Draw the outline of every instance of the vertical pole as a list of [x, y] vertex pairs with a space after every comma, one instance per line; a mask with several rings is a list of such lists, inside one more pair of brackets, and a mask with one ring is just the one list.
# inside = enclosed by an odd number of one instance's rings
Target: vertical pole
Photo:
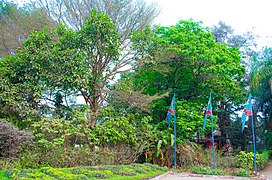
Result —
[[212, 130], [212, 158], [214, 169], [216, 169], [216, 164], [215, 153], [214, 138], [214, 131], [213, 120], [211, 116]]
[[[174, 104], [174, 113], [175, 111], [174, 116], [174, 169], [176, 172], [176, 101]], [[174, 95], [175, 97], [175, 94]]]
[[256, 144], [255, 139], [254, 124], [254, 119], [252, 114], [252, 136], [253, 142], [252, 140], [253, 144], [254, 158], [254, 171], [257, 172], [256, 157]]

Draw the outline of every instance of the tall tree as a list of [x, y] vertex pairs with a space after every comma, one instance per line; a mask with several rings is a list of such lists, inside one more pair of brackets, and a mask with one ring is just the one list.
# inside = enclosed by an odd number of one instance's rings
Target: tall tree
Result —
[[[267, 47], [263, 49], [260, 52], [255, 54], [254, 57], [252, 65], [252, 74], [251, 72], [252, 83], [251, 87], [253, 92], [255, 103], [254, 110], [257, 116], [257, 112], [258, 113], [263, 115], [258, 115], [257, 118], [260, 123], [258, 124], [262, 127], [260, 128], [261, 132], [261, 137], [265, 137], [271, 140], [266, 143], [271, 144], [272, 124], [272, 49], [271, 47]], [[266, 136], [269, 135], [268, 137]]]
[[[216, 41], [221, 43], [225, 43], [230, 47], [235, 47], [239, 49], [241, 60], [241, 64], [245, 66], [246, 68], [246, 72], [243, 78], [245, 82], [246, 82], [248, 86], [250, 83], [250, 74], [249, 74], [251, 67], [251, 62], [253, 57], [254, 49], [256, 48], [255, 37], [252, 32], [249, 31], [243, 34], [235, 34], [235, 33], [234, 29], [230, 26], [221, 21], [219, 21], [218, 25], [215, 25], [211, 27], [211, 31], [215, 37]], [[222, 136], [226, 136], [225, 132], [230, 131], [224, 129], [227, 128], [232, 124], [231, 115], [230, 117], [231, 111], [230, 112], [231, 107], [226, 104], [222, 102], [220, 102], [219, 122], [221, 130], [222, 130]], [[242, 107], [237, 107], [240, 108], [244, 108]]]
[[21, 45], [27, 38], [29, 34], [32, 30], [41, 30], [45, 26], [50, 26], [50, 27], [54, 26], [54, 22], [47, 14], [43, 9], [34, 7], [30, 4], [25, 4], [24, 6], [20, 7], [16, 4], [12, 2], [8, 2], [4, 0], [5, 1], [1, 1], [0, 6], [0, 58], [10, 54], [14, 54], [17, 48], [21, 46]]
[[[211, 27], [211, 31], [214, 36], [215, 36], [216, 42], [226, 43], [229, 47], [235, 47], [239, 49], [241, 58], [241, 62], [246, 68], [246, 72], [250, 72], [251, 67], [250, 67], [253, 56], [253, 54], [256, 49], [257, 44], [256, 43], [256, 37], [257, 37], [252, 31], [248, 31], [243, 34], [236, 34], [233, 28], [222, 21], [219, 21], [218, 24]], [[248, 83], [249, 85], [250, 78], [248, 73], [246, 79]]]
[[[100, 111], [107, 96], [107, 87], [111, 79], [122, 70], [121, 68], [137, 60], [135, 58], [125, 59], [119, 58], [121, 51], [121, 39], [119, 34], [116, 30], [116, 26], [111, 21], [107, 15], [93, 11], [90, 17], [86, 19], [83, 27], [77, 31], [70, 29], [63, 25], [59, 25], [58, 28], [51, 30], [46, 29], [40, 32], [37, 31], [32, 33], [21, 49], [17, 51], [16, 56], [12, 56], [5, 58], [2, 62], [3, 67], [8, 64], [10, 65], [10, 71], [5, 74], [5, 78], [11, 76], [11, 83], [22, 85], [27, 85], [29, 87], [35, 87], [38, 91], [33, 92], [37, 97], [36, 106], [43, 106], [41, 99], [50, 99], [42, 94], [46, 90], [50, 90], [59, 93], [65, 91], [73, 92], [73, 96], [82, 96], [86, 104], [89, 108], [91, 112], [89, 120], [89, 126], [93, 128]], [[58, 106], [63, 105], [62, 101], [58, 101]], [[133, 54], [136, 58], [138, 54]], [[12, 58], [17, 61], [11, 61]], [[18, 62], [16, 64], [12, 62]]]
[[148, 25], [152, 25], [153, 22], [159, 13], [158, 6], [154, 3], [147, 3], [143, 0], [76, 0], [39, 0], [32, 2], [38, 7], [42, 7], [45, 9], [49, 16], [75, 30], [80, 30], [84, 25], [84, 19], [90, 15], [93, 10], [107, 14], [113, 23], [116, 25], [117, 31], [120, 35], [121, 53], [119, 58], [123, 61], [127, 61], [127, 65], [131, 60], [131, 59], [135, 58], [133, 50], [131, 48], [131, 43], [130, 38], [134, 32], [132, 31], [137, 31], [143, 29]]
[[[159, 27], [154, 35], [151, 39], [151, 43], [146, 43], [147, 47], [142, 47], [146, 44], [139, 40], [138, 47], [142, 50], [146, 49], [150, 58], [146, 57], [135, 72], [134, 88], [144, 89], [144, 93], [150, 94], [161, 93], [167, 91], [173, 91], [177, 93], [180, 100], [183, 99], [192, 102], [196, 102], [204, 107], [208, 98], [210, 91], [212, 91], [215, 104], [228, 107], [228, 116], [232, 113], [236, 106], [242, 102], [244, 94], [242, 90], [244, 84], [242, 80], [245, 71], [244, 67], [240, 65], [240, 58], [238, 49], [234, 47], [228, 47], [226, 44], [215, 41], [214, 37], [207, 28], [202, 27], [200, 23], [191, 20], [187, 21], [181, 21], [174, 26], [166, 27]], [[158, 112], [156, 108], [154, 111], [159, 121], [166, 117], [164, 113], [158, 117]], [[149, 38], [147, 35], [143, 34], [142, 40]], [[215, 107], [215, 113], [219, 110]], [[162, 105], [160, 102], [157, 109]], [[165, 112], [167, 107], [163, 110]]]

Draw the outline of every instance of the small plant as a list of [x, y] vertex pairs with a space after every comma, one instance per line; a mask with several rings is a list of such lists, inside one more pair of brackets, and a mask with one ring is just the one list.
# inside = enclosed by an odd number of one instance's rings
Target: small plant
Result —
[[98, 170], [90, 171], [92, 170], [87, 170], [86, 172], [85, 170], [85, 175], [89, 178], [97, 178], [104, 179], [109, 178], [113, 176], [113, 172], [109, 170]]
[[238, 168], [240, 169], [235, 170], [233, 175], [237, 176], [250, 177], [251, 175], [251, 171], [246, 169]]

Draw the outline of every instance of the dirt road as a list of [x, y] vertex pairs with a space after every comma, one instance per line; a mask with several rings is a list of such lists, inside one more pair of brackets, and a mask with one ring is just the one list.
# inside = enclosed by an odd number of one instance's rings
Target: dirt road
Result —
[[272, 160], [270, 160], [267, 166], [264, 170], [260, 171], [260, 175], [259, 178], [238, 177], [234, 176], [223, 176], [205, 175], [192, 174], [184, 173], [179, 173], [169, 172], [163, 175], [154, 178], [151, 180], [212, 180], [216, 179], [225, 180], [263, 180], [272, 180]]

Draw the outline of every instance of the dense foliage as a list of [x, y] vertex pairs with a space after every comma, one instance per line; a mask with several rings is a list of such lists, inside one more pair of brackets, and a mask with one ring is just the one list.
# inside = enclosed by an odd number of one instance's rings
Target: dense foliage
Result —
[[[5, 122], [0, 122], [0, 137], [1, 141], [0, 154], [0, 169], [26, 168], [42, 168], [36, 171], [7, 171], [8, 176], [20, 177], [77, 178], [113, 178], [117, 175], [136, 176], [139, 170], [146, 174], [153, 166], [149, 164], [145, 165], [115, 166], [96, 166], [112, 164], [129, 164], [137, 162], [145, 162], [173, 167], [173, 121], [166, 125], [165, 119], [173, 94], [176, 93], [177, 159], [177, 166], [187, 169], [194, 166], [193, 171], [223, 174], [221, 170], [214, 171], [206, 167], [211, 165], [211, 152], [195, 142], [200, 140], [209, 141], [212, 121], [208, 120], [206, 130], [202, 131], [203, 118], [209, 94], [212, 94], [213, 119], [216, 126], [216, 138], [220, 148], [230, 141], [234, 149], [250, 149], [249, 138], [251, 138], [250, 126], [241, 134], [240, 129], [240, 119], [238, 115], [246, 98], [248, 88], [253, 94], [253, 111], [255, 119], [258, 147], [271, 148], [271, 81], [271, 48], [266, 48], [250, 57], [248, 42], [252, 36], [234, 36], [231, 28], [221, 22], [218, 27], [208, 28], [192, 20], [182, 20], [171, 26], [147, 26], [157, 14], [155, 8], [141, 3], [143, 12], [141, 18], [137, 19], [141, 9], [135, 8], [136, 12], [129, 15], [129, 10], [134, 9], [130, 1], [116, 1], [115, 7], [108, 1], [101, 1], [90, 8], [84, 6], [73, 9], [75, 4], [71, 1], [62, 0], [65, 14], [58, 14], [59, 9], [49, 10], [57, 1], [39, 1], [38, 5], [19, 8], [13, 3], [1, 5], [1, 32], [14, 20], [11, 11], [37, 21], [38, 26], [31, 33], [20, 24], [13, 23], [25, 35], [16, 48], [12, 46], [9, 55], [3, 54], [0, 60], [0, 116]], [[247, 175], [251, 168], [252, 154], [241, 151], [238, 156], [222, 157], [223, 152], [217, 150], [218, 167], [228, 169], [243, 168], [243, 170], [234, 170], [237, 175]], [[263, 168], [267, 162], [269, 154], [264, 153], [257, 156], [258, 168]], [[56, 167], [92, 166], [60, 171], [43, 166]], [[243, 65], [245, 61], [241, 56], [246, 54], [253, 65]], [[33, 17], [41, 14], [44, 24]], [[80, 0], [78, 5], [82, 5], [89, 0]], [[72, 11], [78, 16], [70, 19]], [[251, 75], [247, 70], [252, 67]], [[87, 9], [83, 14], [76, 14]], [[114, 13], [118, 13], [119, 20]], [[56, 27], [54, 21], [58, 22]]]
[[22, 179], [26, 178], [37, 179], [80, 179], [85, 180], [93, 178], [98, 179], [110, 179], [114, 180], [121, 179], [140, 179], [149, 177], [161, 174], [167, 171], [167, 167], [159, 167], [159, 166], [146, 163], [147, 164], [140, 164], [122, 165], [116, 166], [112, 165], [98, 166], [82, 166], [71, 168], [61, 169], [57, 169], [45, 167], [40, 169], [30, 170], [32, 169], [8, 170], [5, 171], [3, 176], [0, 176], [0, 178], [15, 179]]

